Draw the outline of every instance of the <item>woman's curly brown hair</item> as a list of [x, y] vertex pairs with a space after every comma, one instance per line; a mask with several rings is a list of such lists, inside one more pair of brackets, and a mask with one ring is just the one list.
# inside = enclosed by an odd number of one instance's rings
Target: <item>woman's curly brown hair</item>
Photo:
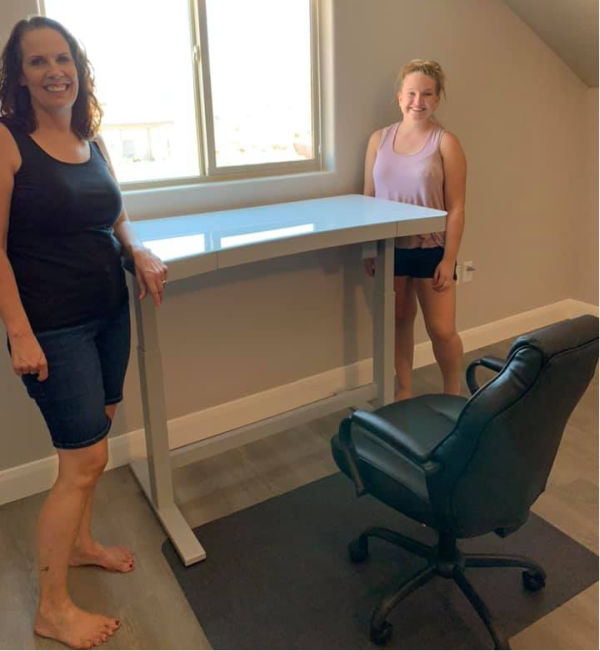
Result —
[[0, 65], [0, 116], [25, 133], [32, 133], [37, 127], [35, 114], [31, 104], [29, 90], [20, 84], [22, 72], [22, 59], [21, 40], [26, 32], [42, 28], [54, 29], [64, 37], [68, 45], [78, 73], [79, 91], [72, 110], [71, 127], [74, 133], [81, 139], [92, 139], [99, 130], [102, 114], [102, 110], [94, 94], [94, 80], [91, 66], [83, 49], [67, 29], [55, 20], [42, 16], [32, 16], [21, 20], [15, 25], [3, 50]]

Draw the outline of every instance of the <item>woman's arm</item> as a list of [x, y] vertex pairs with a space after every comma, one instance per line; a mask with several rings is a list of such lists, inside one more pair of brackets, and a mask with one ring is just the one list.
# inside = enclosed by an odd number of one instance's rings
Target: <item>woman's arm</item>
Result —
[[[140, 291], [138, 299], [142, 300], [149, 292], [158, 307], [161, 303], [167, 276], [167, 266], [141, 242], [134, 232], [124, 207], [114, 226], [115, 235], [134, 262], [135, 273]], [[101, 138], [97, 136], [96, 141], [107, 163], [110, 172], [116, 182], [116, 175], [104, 142]]]
[[10, 343], [13, 369], [17, 375], [37, 374], [39, 382], [48, 378], [47, 362], [43, 352], [33, 332], [20, 298], [13, 270], [7, 255], [7, 241], [11, 200], [14, 184], [14, 175], [22, 163], [16, 144], [6, 127], [0, 124], [0, 317], [4, 324]]
[[440, 145], [444, 171], [444, 196], [447, 213], [446, 224], [446, 236], [444, 256], [434, 275], [433, 284], [435, 289], [442, 291], [448, 287], [452, 279], [464, 226], [464, 214], [466, 187], [466, 159], [459, 141], [452, 133], [444, 132]]

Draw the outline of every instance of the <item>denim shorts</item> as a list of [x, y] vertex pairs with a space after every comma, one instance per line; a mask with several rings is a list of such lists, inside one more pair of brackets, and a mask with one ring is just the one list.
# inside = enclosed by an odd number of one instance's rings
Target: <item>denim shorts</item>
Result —
[[75, 326], [37, 332], [36, 337], [47, 359], [49, 376], [41, 383], [33, 373], [21, 377], [31, 398], [35, 400], [48, 426], [54, 447], [64, 449], [82, 448], [96, 443], [108, 434], [112, 422], [105, 413], [105, 405], [116, 404], [122, 400], [122, 390], [130, 352], [130, 327], [129, 306], [126, 302], [122, 307], [106, 316]]
[[[399, 248], [395, 248], [394, 265], [394, 276], [405, 276], [417, 278], [433, 278], [436, 269], [443, 257], [444, 253], [444, 247], [418, 248]], [[455, 269], [454, 276], [455, 281], [457, 278]]]

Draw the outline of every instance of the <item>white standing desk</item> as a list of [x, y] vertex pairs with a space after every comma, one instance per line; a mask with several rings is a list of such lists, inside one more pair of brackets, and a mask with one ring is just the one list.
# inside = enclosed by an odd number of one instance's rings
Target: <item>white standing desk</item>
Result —
[[377, 405], [389, 404], [394, 398], [394, 324], [393, 253], [395, 236], [444, 231], [446, 212], [359, 195], [341, 196], [170, 218], [133, 222], [133, 228], [144, 243], [167, 263], [169, 282], [248, 263], [309, 251], [359, 243], [373, 243], [373, 255], [377, 255], [373, 323], [373, 348], [374, 382], [173, 450], [169, 448], [161, 356], [155, 305], [151, 300], [135, 301], [140, 381], [147, 452], [147, 459], [132, 461], [132, 470], [186, 566], [206, 558], [205, 552], [175, 503], [172, 476], [173, 469], [351, 406], [366, 407], [367, 401], [375, 400]]

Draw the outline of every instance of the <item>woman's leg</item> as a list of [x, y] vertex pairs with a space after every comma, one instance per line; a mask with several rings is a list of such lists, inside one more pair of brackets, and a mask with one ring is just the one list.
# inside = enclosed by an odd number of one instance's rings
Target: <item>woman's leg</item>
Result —
[[[91, 524], [93, 508], [93, 488], [86, 501], [81, 522], [70, 559], [70, 566], [96, 565], [112, 571], [127, 572], [134, 570], [134, 559], [132, 553], [126, 548], [122, 546], [104, 546], [94, 539], [91, 530]], [[105, 406], [105, 411], [108, 417], [113, 421], [117, 404]]]
[[460, 380], [463, 349], [461, 340], [456, 330], [455, 318], [456, 306], [456, 286], [454, 282], [446, 289], [441, 292], [433, 289], [431, 278], [415, 279], [417, 296], [423, 312], [426, 328], [432, 343], [433, 351], [442, 373], [445, 393], [460, 396], [461, 384]]
[[34, 631], [40, 635], [54, 639], [75, 648], [91, 648], [106, 641], [119, 627], [119, 620], [86, 612], [76, 607], [69, 595], [67, 585], [67, 573], [71, 554], [86, 503], [106, 464], [107, 458], [107, 442], [105, 438], [99, 442], [86, 448], [57, 450], [59, 458], [59, 470], [58, 477], [43, 505], [38, 521], [36, 543], [39, 568], [40, 600]]
[[414, 325], [417, 309], [413, 278], [408, 277], [395, 277], [394, 281], [395, 297], [395, 358], [396, 384], [395, 401], [403, 400], [412, 397], [412, 372], [414, 353]]

